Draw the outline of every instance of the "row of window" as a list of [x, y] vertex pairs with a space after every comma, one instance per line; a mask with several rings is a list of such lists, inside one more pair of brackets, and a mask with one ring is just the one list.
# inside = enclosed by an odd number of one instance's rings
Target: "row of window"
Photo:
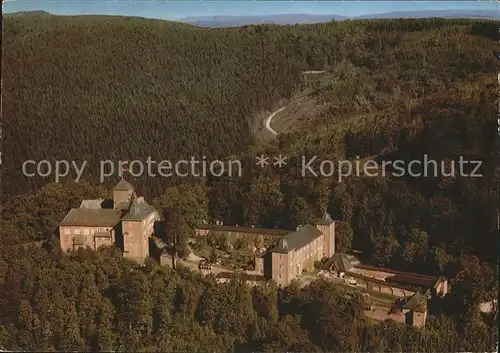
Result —
[[[96, 250], [99, 246], [104, 245], [111, 245], [112, 241], [111, 239], [107, 238], [95, 238], [94, 241], [94, 247]], [[77, 249], [81, 247], [89, 247], [88, 245], [82, 244], [74, 244], [74, 249]], [[85, 239], [85, 244], [87, 241], [87, 239]], [[72, 241], [75, 242], [75, 240]]]
[[[108, 232], [110, 231], [110, 228], [77, 228], [73, 230], [73, 233], [76, 235], [84, 234], [85, 235], [94, 234], [97, 232], [105, 231]], [[72, 233], [72, 229], [68, 228], [65, 228], [64, 230], [64, 234], [67, 235], [73, 234]]]

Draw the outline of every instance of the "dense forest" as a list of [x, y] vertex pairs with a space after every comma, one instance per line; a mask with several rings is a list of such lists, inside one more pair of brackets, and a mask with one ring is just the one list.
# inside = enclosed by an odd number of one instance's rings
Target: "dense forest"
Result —
[[[226, 29], [204, 29], [182, 24], [133, 18], [34, 16], [5, 17], [3, 52], [3, 193], [0, 208], [0, 347], [29, 350], [246, 352], [255, 351], [418, 351], [491, 351], [497, 336], [497, 323], [482, 319], [477, 309], [478, 303], [498, 297], [498, 158], [495, 145], [498, 60], [495, 56], [498, 22], [435, 19], [346, 21], [312, 25], [281, 26], [265, 25]], [[343, 292], [321, 281], [303, 289], [266, 287], [251, 289], [238, 282], [221, 285], [183, 269], [176, 271], [159, 267], [152, 259], [144, 269], [122, 260], [116, 250], [82, 251], [71, 257], [61, 256], [54, 230], [70, 207], [77, 207], [83, 198], [109, 197], [115, 178], [100, 185], [96, 174], [86, 173], [83, 182], [52, 183], [50, 179], [22, 177], [21, 165], [24, 160], [88, 160], [96, 172], [99, 160], [145, 160], [147, 155], [156, 160], [202, 156], [225, 159], [233, 155], [248, 162], [242, 178], [175, 179], [171, 178], [128, 178], [157, 209], [183, 226], [180, 230], [186, 239], [201, 220], [222, 220], [227, 224], [287, 228], [315, 222], [327, 211], [337, 220], [337, 252], [357, 250], [365, 263], [452, 278], [452, 291], [438, 315], [431, 315], [425, 331], [386, 322], [377, 325], [363, 317], [358, 298], [347, 300]], [[307, 155], [333, 160], [368, 158], [378, 160], [421, 160], [424, 154], [435, 160], [455, 161], [461, 158], [482, 161], [481, 178], [453, 177], [358, 177], [341, 180], [299, 176], [300, 156]], [[313, 120], [263, 144], [255, 139], [252, 130], [261, 111], [273, 111], [281, 98], [290, 98], [303, 89], [301, 70], [318, 70], [328, 67], [332, 74], [312, 95], [327, 108]], [[251, 170], [255, 154], [288, 155], [288, 165], [282, 169]], [[25, 249], [17, 243], [43, 239], [46, 247]]]
[[[317, 94], [332, 102], [323, 118], [329, 124], [358, 118], [358, 140], [370, 139], [362, 133], [374, 133], [371, 122], [385, 116], [380, 139], [373, 148], [380, 149], [381, 144], [395, 145], [399, 140], [388, 140], [393, 130], [403, 130], [402, 124], [416, 124], [412, 111], [429, 97], [447, 99], [445, 94], [454, 87], [462, 88], [474, 101], [477, 93], [474, 83], [486, 90], [487, 80], [492, 84], [499, 63], [493, 53], [497, 46], [491, 33], [496, 34], [496, 23], [466, 20], [423, 19], [419, 20], [347, 21], [313, 25], [282, 26], [266, 25], [226, 29], [207, 29], [165, 21], [103, 16], [5, 16], [3, 43], [3, 64], [4, 168], [3, 195], [12, 195], [35, 190], [51, 178], [29, 178], [22, 175], [21, 166], [25, 160], [65, 160], [90, 163], [84, 178], [97, 182], [98, 160], [145, 160], [148, 155], [154, 160], [177, 160], [193, 156], [214, 159], [244, 152], [252, 145], [252, 129], [257, 115], [264, 110], [274, 110], [280, 98], [290, 98], [301, 89], [301, 70], [332, 68], [335, 79]], [[342, 154], [344, 149], [330, 143], [330, 136], [322, 136], [321, 130], [333, 135], [331, 125], [318, 124], [318, 134], [307, 134], [308, 140], [296, 139], [294, 149], [303, 149], [316, 139], [322, 141], [321, 145]], [[138, 181], [147, 193], [155, 195], [178, 181], [171, 178], [144, 178]]]
[[0, 250], [0, 312], [2, 316], [0, 327], [0, 346], [14, 350], [42, 351], [143, 352], [358, 352], [424, 352], [493, 351], [497, 338], [497, 327], [493, 324], [485, 324], [477, 311], [471, 306], [479, 289], [472, 276], [479, 276], [477, 267], [466, 271], [459, 281], [455, 282], [456, 294], [448, 298], [447, 310], [438, 316], [430, 316], [425, 330], [419, 330], [389, 321], [375, 324], [363, 316], [359, 296], [347, 297], [341, 290], [329, 283], [318, 281], [303, 289], [293, 285], [281, 291], [271, 283], [265, 286], [251, 288], [240, 282], [216, 284], [214, 277], [202, 277], [187, 270], [179, 269], [175, 272], [150, 261], [143, 269], [122, 260], [121, 254], [112, 249], [95, 252], [82, 250], [71, 257], [63, 256], [58, 249], [13, 249], [2, 246]]

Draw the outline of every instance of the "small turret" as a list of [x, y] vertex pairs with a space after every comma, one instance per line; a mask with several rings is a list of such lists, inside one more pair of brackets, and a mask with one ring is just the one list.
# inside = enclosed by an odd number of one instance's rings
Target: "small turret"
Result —
[[278, 241], [278, 249], [282, 251], [288, 251], [288, 247], [287, 240], [283, 238]]
[[124, 210], [129, 209], [132, 196], [134, 192], [133, 186], [122, 177], [113, 190], [113, 197], [114, 209], [120, 210]]

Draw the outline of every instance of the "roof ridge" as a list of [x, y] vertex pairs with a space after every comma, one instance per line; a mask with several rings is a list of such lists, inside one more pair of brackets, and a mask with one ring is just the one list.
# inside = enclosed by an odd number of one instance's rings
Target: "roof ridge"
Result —
[[131, 183], [130, 183], [126, 180], [122, 176], [120, 180], [116, 185], [113, 190], [120, 191], [126, 191], [133, 190], [134, 188]]

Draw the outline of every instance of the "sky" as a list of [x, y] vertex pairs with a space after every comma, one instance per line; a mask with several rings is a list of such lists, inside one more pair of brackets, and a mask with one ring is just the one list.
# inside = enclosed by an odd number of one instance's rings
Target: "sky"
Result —
[[178, 20], [186, 17], [211, 16], [244, 16], [298, 13], [319, 14], [333, 14], [351, 17], [380, 13], [407, 11], [440, 10], [489, 10], [498, 12], [500, 2], [496, 1], [375, 1], [240, 1], [221, 0], [217, 1], [183, 0], [174, 1], [162, 0], [151, 1], [143, 0], [89, 0], [85, 1], [73, 0], [7, 0], [3, 5], [4, 13], [26, 11], [43, 10], [52, 14], [65, 15], [98, 14], [109, 15], [132, 16], [172, 20]]

